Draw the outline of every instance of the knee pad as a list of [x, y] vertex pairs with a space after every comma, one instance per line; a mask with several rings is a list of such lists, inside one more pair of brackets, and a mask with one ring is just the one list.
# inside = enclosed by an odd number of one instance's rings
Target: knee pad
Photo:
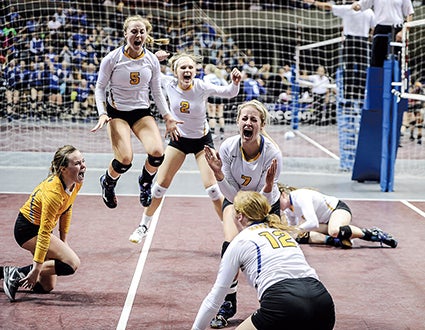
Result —
[[162, 198], [165, 194], [167, 190], [168, 189], [161, 186], [157, 183], [155, 182], [151, 190], [152, 192], [152, 196], [155, 198]]
[[225, 241], [224, 241], [222, 245], [221, 256], [222, 258], [224, 254], [228, 247], [230, 243], [231, 242]]
[[113, 158], [112, 165], [113, 168], [117, 173], [122, 174], [126, 172], [130, 169], [132, 165], [131, 163], [127, 165], [123, 164], [117, 160]]
[[33, 286], [32, 290], [34, 293], [41, 294], [46, 294], [50, 292], [50, 291], [44, 289], [40, 283], [39, 282], [35, 282], [37, 283]]
[[153, 155], [148, 155], [148, 162], [151, 166], [155, 167], [159, 167], [163, 162], [165, 155], [164, 157], [164, 153], [163, 155], [159, 157], [151, 156]]
[[310, 233], [311, 232], [301, 232], [303, 233], [299, 233], [295, 240], [296, 240], [297, 243], [302, 244], [307, 244], [309, 243]]
[[352, 231], [350, 227], [351, 226], [345, 225], [347, 226], [340, 226], [338, 236], [337, 236], [340, 240], [349, 239], [352, 235]]
[[60, 276], [64, 276], [71, 275], [75, 273], [75, 270], [69, 265], [59, 260], [55, 259], [55, 269], [56, 275]]
[[213, 201], [219, 200], [220, 199], [222, 195], [217, 183], [205, 189], [208, 195], [212, 200]]

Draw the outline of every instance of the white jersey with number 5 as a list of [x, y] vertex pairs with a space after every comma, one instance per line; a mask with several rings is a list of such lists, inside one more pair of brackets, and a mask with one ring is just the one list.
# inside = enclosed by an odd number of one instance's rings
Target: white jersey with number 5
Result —
[[153, 53], [146, 49], [138, 58], [133, 59], [127, 55], [124, 46], [112, 51], [103, 58], [101, 62], [95, 91], [96, 103], [99, 115], [106, 112], [105, 108], [106, 94], [108, 94], [108, 103], [119, 111], [129, 111], [142, 108], [146, 109], [150, 108], [151, 104], [149, 96], [151, 92], [160, 114], [163, 115], [169, 113], [168, 105], [164, 96], [161, 90], [161, 79], [160, 64], [157, 58]]

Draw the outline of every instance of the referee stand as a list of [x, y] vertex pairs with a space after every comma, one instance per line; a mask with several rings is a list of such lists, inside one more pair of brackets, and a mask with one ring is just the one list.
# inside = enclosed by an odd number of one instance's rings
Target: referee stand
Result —
[[[407, 109], [407, 99], [400, 100], [391, 90], [400, 91], [399, 83], [401, 80], [400, 63], [395, 58], [394, 54], [390, 54], [384, 62], [383, 67], [368, 67], [366, 86], [366, 95], [362, 113], [356, 153], [352, 175], [352, 179], [359, 182], [372, 181], [380, 182], [381, 192], [392, 192], [394, 189], [394, 172], [396, 156], [399, 143], [403, 112]], [[393, 82], [395, 82], [396, 87], [393, 87]]]

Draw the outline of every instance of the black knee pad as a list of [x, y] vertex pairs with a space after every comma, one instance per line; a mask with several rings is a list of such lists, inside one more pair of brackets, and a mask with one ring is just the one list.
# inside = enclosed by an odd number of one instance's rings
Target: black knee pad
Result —
[[122, 174], [126, 172], [130, 169], [132, 165], [131, 163], [127, 165], [123, 164], [117, 160], [113, 158], [112, 165], [113, 168], [117, 173]]
[[159, 156], [161, 157], [157, 157], [150, 155], [148, 155], [148, 162], [151, 166], [155, 167], [159, 167], [163, 162], [165, 155]]
[[303, 232], [299, 234], [298, 235], [295, 239], [298, 244], [307, 244], [309, 243], [310, 233], [311, 232]]
[[56, 275], [60, 276], [64, 276], [71, 275], [75, 273], [75, 270], [69, 265], [59, 260], [55, 259], [55, 269]]
[[224, 254], [228, 247], [230, 243], [231, 242], [225, 241], [224, 241], [222, 245], [221, 256], [222, 258]]
[[347, 226], [340, 226], [338, 236], [337, 236], [340, 240], [349, 239], [352, 235], [352, 231], [350, 227], [351, 226], [345, 225]]
[[39, 282], [38, 282], [33, 286], [32, 290], [34, 293], [41, 294], [46, 294], [50, 292], [50, 291], [45, 290]]

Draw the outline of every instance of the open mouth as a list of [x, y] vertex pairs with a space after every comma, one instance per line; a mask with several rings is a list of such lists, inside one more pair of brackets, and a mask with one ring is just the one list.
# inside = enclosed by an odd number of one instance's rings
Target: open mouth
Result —
[[243, 132], [243, 136], [249, 138], [253, 136], [253, 131], [249, 129], [244, 129]]
[[85, 172], [79, 172], [78, 175], [78, 179], [82, 181], [83, 181], [85, 176]]
[[134, 43], [135, 46], [141, 46], [142, 44], [143, 43], [139, 40], [135, 40]]
[[183, 79], [187, 81], [191, 80], [192, 76], [191, 73], [184, 73], [183, 75]]

